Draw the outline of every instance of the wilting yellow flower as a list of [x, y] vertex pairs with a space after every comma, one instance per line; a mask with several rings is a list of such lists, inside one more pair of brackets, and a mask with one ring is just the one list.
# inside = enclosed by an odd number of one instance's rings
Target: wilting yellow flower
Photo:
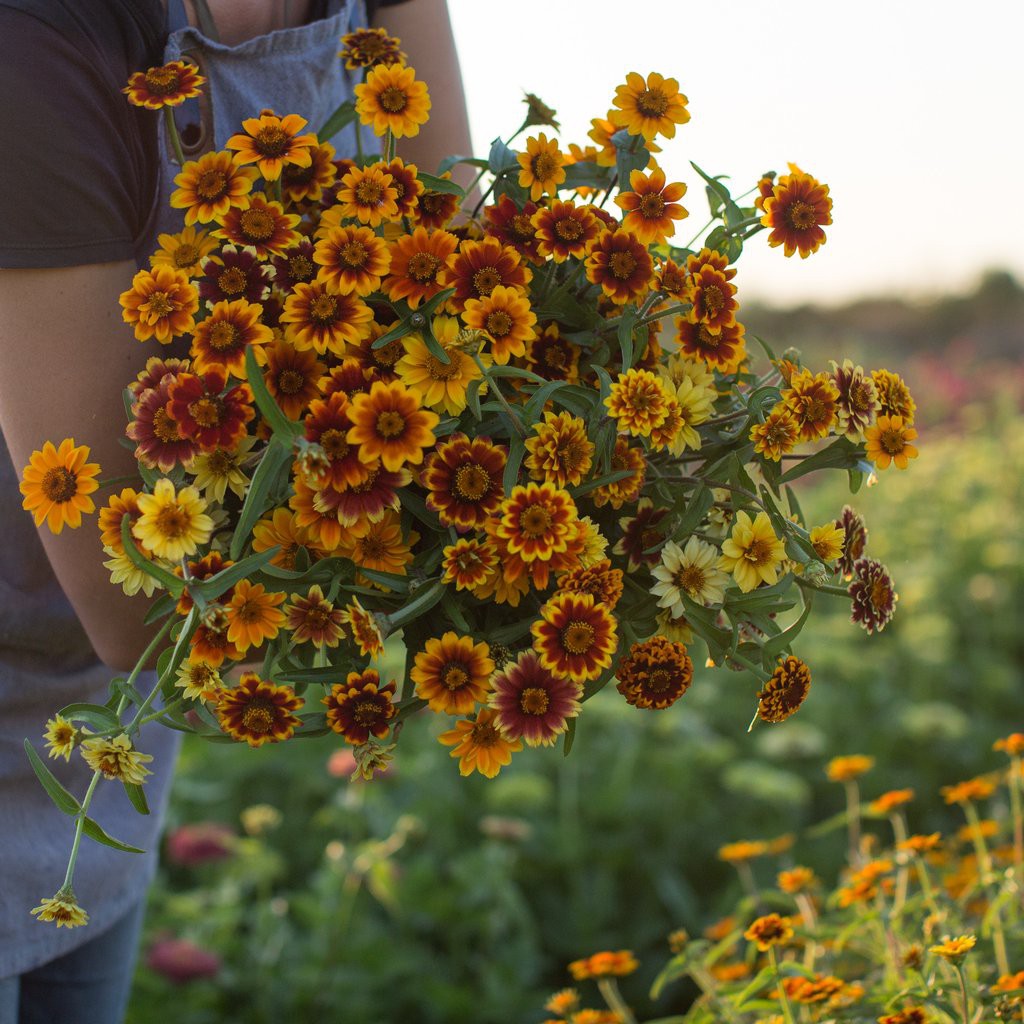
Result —
[[122, 733], [112, 738], [98, 737], [86, 740], [81, 745], [82, 755], [90, 768], [103, 774], [105, 778], [138, 785], [143, 784], [151, 771], [144, 766], [153, 759], [152, 755], [144, 754], [135, 749], [127, 734]]
[[747, 593], [763, 582], [770, 585], [777, 582], [779, 567], [785, 559], [784, 543], [774, 534], [767, 512], [761, 511], [753, 522], [747, 513], [741, 510], [737, 514], [731, 536], [723, 542], [720, 567], [733, 575], [742, 592]]
[[38, 915], [38, 921], [56, 923], [58, 928], [63, 927], [71, 928], [85, 925], [88, 921], [88, 915], [78, 903], [74, 893], [70, 888], [62, 888], [53, 898], [42, 898], [40, 905], [30, 912], [34, 915]]
[[64, 757], [65, 761], [69, 761], [71, 753], [83, 738], [83, 731], [59, 714], [47, 721], [44, 736], [47, 746], [48, 756], [52, 758]]

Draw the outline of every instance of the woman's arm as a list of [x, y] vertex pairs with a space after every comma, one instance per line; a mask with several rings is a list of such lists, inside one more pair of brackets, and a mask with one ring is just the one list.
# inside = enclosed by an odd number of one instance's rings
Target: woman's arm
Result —
[[[464, 92], [446, 0], [410, 0], [393, 6], [379, 8], [374, 19], [376, 24], [399, 38], [418, 79], [427, 83], [432, 103], [430, 119], [418, 135], [398, 141], [398, 154], [427, 173], [435, 173], [441, 160], [452, 155], [473, 156]], [[475, 176], [471, 167], [459, 166], [453, 169], [453, 178], [467, 187]]]
[[[127, 422], [120, 394], [158, 347], [139, 343], [121, 319], [118, 295], [129, 287], [136, 267], [130, 261], [56, 269], [0, 270], [0, 426], [19, 474], [33, 450], [68, 437], [91, 448], [90, 461], [100, 462], [103, 478], [137, 473], [132, 452], [119, 444]], [[117, 670], [131, 669], [154, 631], [142, 623], [149, 602], [140, 596], [129, 598], [108, 580], [95, 514], [84, 518], [82, 528], [53, 535], [43, 526], [40, 535], [56, 575], [82, 623], [100, 660]], [[98, 508], [107, 501], [110, 488], [92, 494]]]

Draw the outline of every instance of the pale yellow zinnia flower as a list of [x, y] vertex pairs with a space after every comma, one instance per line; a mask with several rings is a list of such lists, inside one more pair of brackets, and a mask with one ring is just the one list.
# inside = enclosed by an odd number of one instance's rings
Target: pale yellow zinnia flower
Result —
[[771, 585], [777, 582], [779, 566], [785, 558], [784, 544], [774, 533], [767, 512], [760, 512], [753, 522], [745, 511], [739, 511], [730, 537], [723, 542], [720, 568], [732, 573], [742, 592], [746, 593], [754, 589], [762, 582]]
[[185, 556], [195, 554], [199, 545], [208, 542], [214, 528], [214, 521], [206, 512], [206, 503], [195, 486], [186, 486], [176, 492], [173, 483], [168, 478], [161, 478], [155, 484], [152, 495], [140, 494], [137, 500], [142, 514], [132, 527], [133, 536], [145, 545], [155, 556], [176, 562]]
[[661, 552], [661, 563], [651, 570], [656, 580], [651, 592], [659, 598], [658, 607], [667, 609], [673, 618], [685, 615], [685, 608], [682, 597], [684, 593], [695, 603], [703, 605], [721, 603], [724, 599], [724, 589], [729, 581], [729, 576], [718, 568], [719, 554], [716, 548], [695, 536], [691, 536], [683, 549], [673, 541], [666, 542]]

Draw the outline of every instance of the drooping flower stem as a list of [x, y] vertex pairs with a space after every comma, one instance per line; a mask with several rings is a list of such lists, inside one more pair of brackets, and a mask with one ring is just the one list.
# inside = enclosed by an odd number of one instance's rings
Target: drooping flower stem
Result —
[[101, 775], [101, 771], [95, 771], [93, 775], [81, 804], [80, 809], [75, 816], [75, 832], [64, 881], [61, 890], [70, 890], [72, 886], [73, 876], [79, 850], [85, 822], [94, 792]]
[[963, 1024], [971, 1024], [970, 1007], [965, 977], [962, 964], [958, 962], [954, 964], [958, 979], [960, 988], [962, 1003], [961, 1007]]

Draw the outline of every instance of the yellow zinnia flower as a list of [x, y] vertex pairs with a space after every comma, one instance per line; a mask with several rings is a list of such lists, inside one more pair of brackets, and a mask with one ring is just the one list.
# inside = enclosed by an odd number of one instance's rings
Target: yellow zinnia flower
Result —
[[[467, 390], [471, 382], [482, 378], [483, 374], [473, 357], [458, 347], [459, 323], [454, 317], [438, 316], [433, 321], [433, 332], [449, 359], [449, 363], [444, 363], [430, 351], [422, 337], [416, 333], [403, 338], [405, 353], [393, 367], [404, 385], [418, 397], [423, 405], [437, 412], [444, 412], [451, 416], [457, 416], [467, 407]], [[484, 355], [481, 360], [489, 364], [490, 356]], [[485, 385], [479, 388], [479, 394], [485, 390]]]
[[144, 765], [154, 759], [152, 755], [144, 754], [136, 750], [127, 734], [122, 733], [114, 737], [97, 737], [84, 741], [81, 746], [82, 756], [93, 771], [101, 772], [106, 779], [119, 780], [127, 784], [142, 785], [151, 771]]
[[431, 102], [426, 84], [415, 79], [415, 70], [400, 63], [376, 66], [367, 75], [365, 83], [355, 86], [356, 110], [363, 125], [372, 125], [374, 133], [382, 136], [389, 130], [396, 138], [415, 136], [429, 117]]
[[205, 544], [212, 536], [214, 521], [206, 512], [206, 504], [195, 487], [186, 486], [176, 493], [173, 483], [168, 478], [162, 478], [155, 483], [153, 495], [140, 494], [137, 501], [142, 514], [132, 527], [132, 535], [157, 556], [173, 562], [180, 560], [183, 556], [195, 554], [200, 544]]
[[39, 906], [30, 911], [32, 915], [38, 915], [39, 921], [56, 923], [58, 928], [63, 927], [71, 928], [84, 925], [88, 922], [88, 915], [78, 903], [74, 893], [70, 888], [63, 888], [51, 898], [43, 898]]
[[48, 440], [41, 450], [33, 451], [28, 465], [23, 469], [20, 491], [25, 496], [21, 506], [32, 514], [37, 527], [45, 521], [49, 529], [56, 534], [61, 533], [65, 525], [72, 529], [80, 527], [82, 514], [92, 513], [96, 508], [92, 498], [87, 497], [100, 486], [94, 478], [101, 472], [99, 464], [87, 462], [90, 451], [88, 446], [75, 446], [73, 438], [65, 438], [57, 449]]
[[553, 139], [549, 141], [545, 133], [541, 133], [536, 137], [527, 138], [527, 151], [516, 156], [521, 168], [518, 181], [521, 187], [530, 189], [530, 197], [535, 203], [545, 193], [556, 194], [558, 185], [565, 181], [566, 175], [564, 168], [565, 158], [558, 148], [557, 141]]
[[730, 538], [723, 541], [720, 567], [733, 575], [742, 592], [747, 593], [763, 582], [771, 585], [777, 582], [779, 566], [785, 558], [784, 544], [774, 533], [767, 512], [760, 512], [753, 522], [745, 511], [738, 511]]

